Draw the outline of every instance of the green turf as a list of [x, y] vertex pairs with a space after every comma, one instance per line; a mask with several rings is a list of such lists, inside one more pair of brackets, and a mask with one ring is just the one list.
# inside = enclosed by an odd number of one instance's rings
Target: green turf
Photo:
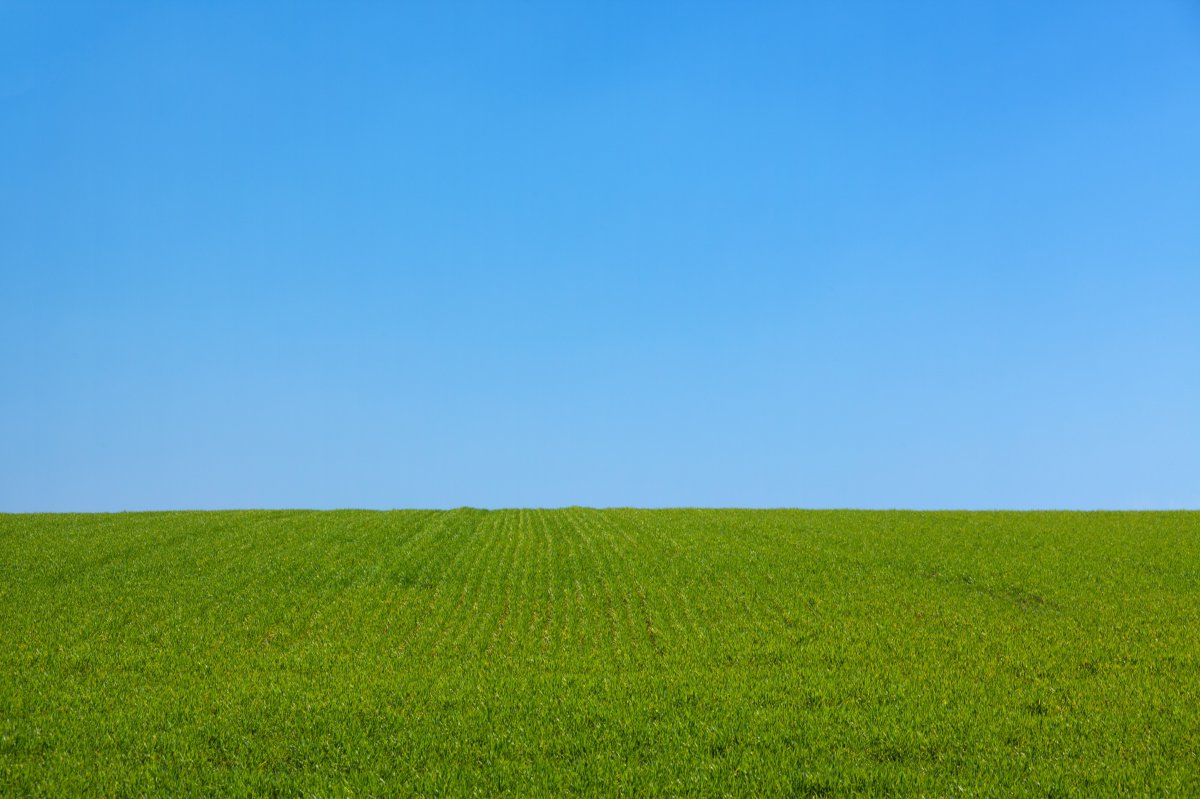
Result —
[[959, 513], [666, 510], [462, 511], [445, 512], [250, 512], [0, 516], [0, 796], [110, 796], [673, 795], [1179, 796], [1200, 794], [1200, 513]]

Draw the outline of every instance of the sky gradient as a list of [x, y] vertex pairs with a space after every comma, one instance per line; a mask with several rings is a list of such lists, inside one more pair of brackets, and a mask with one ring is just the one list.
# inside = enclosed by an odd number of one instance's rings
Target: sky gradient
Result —
[[634, 505], [964, 508], [1200, 508], [1200, 5], [1181, 2], [293, 4], [0, 4], [0, 512], [187, 508]]

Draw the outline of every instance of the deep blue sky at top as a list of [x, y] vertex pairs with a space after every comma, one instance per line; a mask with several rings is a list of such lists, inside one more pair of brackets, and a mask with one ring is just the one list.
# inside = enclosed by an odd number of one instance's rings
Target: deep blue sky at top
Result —
[[170, 3], [66, 5], [0, 2], [0, 511], [245, 507], [600, 505], [1135, 508], [1200, 506], [1200, 7], [1190, 2], [968, 2], [937, 3]]

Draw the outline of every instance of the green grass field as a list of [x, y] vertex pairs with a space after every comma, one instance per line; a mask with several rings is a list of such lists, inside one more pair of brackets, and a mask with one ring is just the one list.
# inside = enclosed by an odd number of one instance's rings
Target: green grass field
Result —
[[250, 512], [0, 516], [0, 796], [509, 796], [572, 795], [1184, 796], [1200, 794], [1200, 513], [961, 513], [698, 510], [461, 511], [444, 512]]

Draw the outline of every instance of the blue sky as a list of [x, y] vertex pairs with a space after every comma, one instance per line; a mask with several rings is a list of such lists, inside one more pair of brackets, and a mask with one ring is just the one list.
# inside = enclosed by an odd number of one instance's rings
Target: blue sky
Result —
[[966, 508], [1200, 508], [1200, 7], [1183, 1], [1120, 3], [196, 3], [94, 4], [0, 3], [0, 511], [86, 511], [171, 508], [638, 505]]

